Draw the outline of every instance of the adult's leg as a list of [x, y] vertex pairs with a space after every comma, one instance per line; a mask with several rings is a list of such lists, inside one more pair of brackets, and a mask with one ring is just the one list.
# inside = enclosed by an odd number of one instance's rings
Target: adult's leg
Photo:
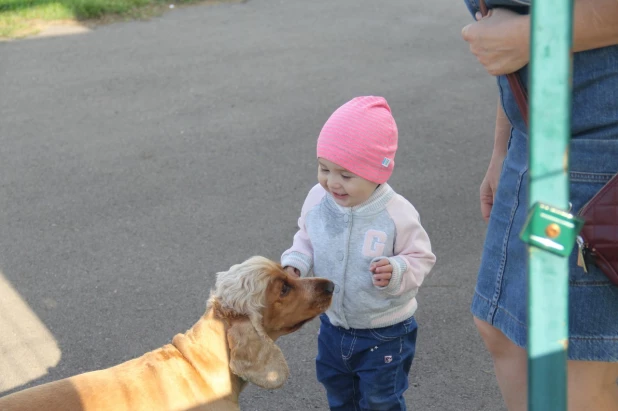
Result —
[[568, 397], [569, 411], [614, 411], [618, 410], [618, 363], [601, 362], [591, 361], [568, 361]]
[[498, 329], [486, 322], [474, 317], [475, 324], [492, 358], [498, 384], [507, 407], [509, 411], [526, 411], [527, 407], [527, 354], [526, 350], [516, 345]]
[[[618, 363], [587, 361], [568, 361], [568, 397], [569, 411], [618, 411]], [[493, 359], [496, 376], [503, 397], [509, 411], [525, 411], [527, 406], [527, 354], [526, 350], [516, 345], [511, 341], [500, 331], [486, 322], [474, 317], [475, 323], [484, 342]]]

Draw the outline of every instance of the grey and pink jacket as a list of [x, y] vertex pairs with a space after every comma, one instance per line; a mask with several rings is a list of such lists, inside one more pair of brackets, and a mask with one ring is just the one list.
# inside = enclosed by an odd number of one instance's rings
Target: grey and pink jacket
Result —
[[[429, 237], [421, 225], [418, 212], [407, 200], [397, 193], [387, 184], [380, 185], [366, 202], [352, 208], [339, 206], [328, 192], [318, 184], [309, 193], [304, 203], [298, 223], [299, 231], [295, 234], [292, 247], [284, 252], [280, 264], [297, 268], [303, 276], [313, 275], [331, 280], [335, 285], [332, 303], [326, 313], [333, 324], [340, 327], [362, 329], [383, 327], [395, 324], [412, 316], [417, 308], [416, 294], [424, 279], [435, 263], [437, 257], [432, 253]], [[373, 286], [372, 274], [369, 270], [370, 263], [387, 257], [393, 268], [392, 278], [386, 287]]]

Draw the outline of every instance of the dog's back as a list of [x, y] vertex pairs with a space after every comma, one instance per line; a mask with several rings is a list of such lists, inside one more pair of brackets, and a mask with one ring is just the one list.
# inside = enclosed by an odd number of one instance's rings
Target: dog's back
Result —
[[230, 399], [222, 398], [212, 401], [215, 394], [197, 371], [173, 345], [169, 344], [161, 348], [150, 352], [140, 357], [107, 369], [90, 372], [35, 387], [0, 398], [0, 411], [57, 411], [78, 410], [82, 411], [98, 410], [131, 411], [184, 410], [214, 410], [221, 409], [228, 410], [238, 408]]

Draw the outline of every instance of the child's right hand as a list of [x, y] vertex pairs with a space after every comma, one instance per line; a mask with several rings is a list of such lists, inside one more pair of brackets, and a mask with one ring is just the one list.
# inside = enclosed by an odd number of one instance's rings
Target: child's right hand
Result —
[[388, 258], [383, 258], [370, 264], [369, 270], [373, 273], [373, 282], [374, 286], [379, 287], [385, 287], [389, 285], [392, 276], [393, 268]]
[[296, 268], [291, 266], [287, 266], [283, 268], [288, 274], [293, 276], [300, 277], [300, 271]]

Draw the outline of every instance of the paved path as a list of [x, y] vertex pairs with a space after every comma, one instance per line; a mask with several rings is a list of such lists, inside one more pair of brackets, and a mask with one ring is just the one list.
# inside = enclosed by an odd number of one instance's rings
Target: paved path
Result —
[[[402, 134], [392, 185], [417, 206], [440, 261], [419, 294], [419, 350], [411, 372], [411, 388], [406, 395], [410, 410], [503, 411], [489, 359], [474, 329], [468, 309], [485, 228], [478, 210], [477, 191], [491, 150], [492, 120], [496, 91], [494, 81], [479, 68], [460, 36], [460, 30], [470, 19], [463, 3], [441, 0], [431, 2], [343, 0], [281, 1], [252, 0], [246, 3], [177, 8], [151, 21], [114, 24], [78, 35], [0, 43], [0, 285], [0, 299], [16, 301], [0, 313], [0, 364], [10, 364], [13, 374], [3, 373], [1, 392], [26, 382], [28, 386], [118, 363], [167, 343], [175, 333], [185, 331], [202, 313], [215, 273], [256, 253], [276, 259], [290, 243], [304, 195], [315, 182], [315, 139], [324, 121], [335, 108], [357, 94], [386, 95]], [[279, 340], [293, 373], [283, 389], [269, 392], [252, 386], [242, 394], [243, 410], [327, 410], [322, 388], [314, 377], [317, 322], [310, 323], [299, 332]], [[37, 364], [24, 357], [24, 343]]]

